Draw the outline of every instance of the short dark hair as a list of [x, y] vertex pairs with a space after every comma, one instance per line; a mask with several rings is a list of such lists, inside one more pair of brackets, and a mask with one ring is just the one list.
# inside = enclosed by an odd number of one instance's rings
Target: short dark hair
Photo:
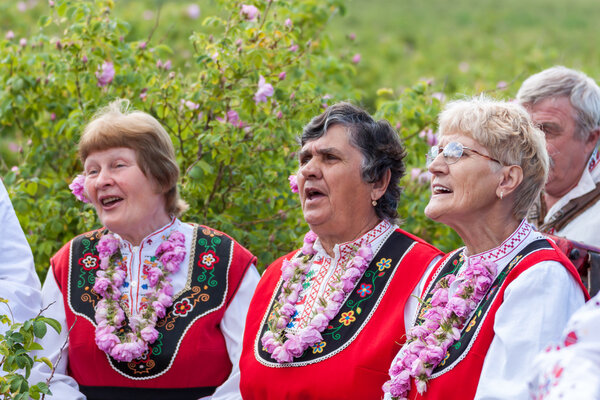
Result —
[[399, 185], [399, 181], [405, 173], [405, 166], [403, 162], [406, 153], [397, 133], [387, 120], [375, 121], [366, 111], [352, 104], [345, 102], [341, 102], [327, 108], [323, 113], [313, 119], [306, 125], [300, 138], [300, 143], [303, 147], [307, 142], [321, 138], [333, 125], [341, 125], [347, 128], [350, 135], [350, 143], [362, 153], [363, 159], [361, 170], [362, 179], [367, 183], [373, 183], [382, 179], [388, 169], [391, 173], [391, 178], [385, 194], [378, 200], [375, 210], [378, 217], [396, 223], [398, 216], [397, 208], [402, 189]]

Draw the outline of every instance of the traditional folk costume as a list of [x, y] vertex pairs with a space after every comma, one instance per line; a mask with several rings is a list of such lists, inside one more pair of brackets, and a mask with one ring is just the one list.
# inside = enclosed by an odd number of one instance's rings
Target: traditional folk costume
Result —
[[401, 230], [396, 226], [384, 221], [356, 241], [335, 245], [334, 257], [330, 257], [317, 240], [314, 245], [314, 254], [294, 308], [294, 312], [285, 330], [286, 334], [294, 334], [313, 322], [319, 305], [318, 298], [332, 290], [332, 283], [346, 271], [358, 247], [369, 244], [374, 255], [370, 263], [341, 300], [341, 307], [334, 317], [329, 320], [321, 333], [323, 338], [289, 362], [278, 363], [262, 344], [262, 340], [274, 315], [278, 296], [286, 285], [282, 277], [282, 266], [286, 261], [301, 256], [298, 250], [277, 260], [267, 269], [258, 286], [249, 309], [244, 340], [244, 348], [240, 362], [242, 395], [245, 400], [322, 399], [378, 399], [389, 364], [403, 342], [405, 334], [405, 323], [414, 313], [417, 302], [411, 295], [419, 293], [424, 283], [421, 279], [440, 257], [440, 251], [420, 239]]
[[[253, 255], [225, 234], [204, 226], [185, 224], [174, 218], [170, 223], [146, 237], [139, 246], [134, 246], [115, 234], [121, 254], [120, 267], [127, 273], [121, 288], [120, 304], [130, 324], [132, 316], [143, 315], [149, 295], [150, 270], [159, 262], [155, 256], [156, 249], [176, 231], [185, 236], [186, 253], [180, 269], [171, 275], [173, 290], [173, 304], [166, 309], [166, 315], [155, 323], [158, 337], [141, 357], [128, 362], [119, 361], [98, 348], [95, 342], [95, 308], [99, 303], [100, 297], [94, 287], [101, 258], [95, 244], [107, 233], [103, 230], [94, 231], [77, 237], [62, 248], [51, 260], [51, 267], [43, 289], [44, 304], [58, 300], [49, 310], [48, 316], [58, 319], [64, 327], [61, 335], [48, 335], [42, 347], [56, 349], [51, 358], [53, 362], [61, 356], [51, 387], [54, 397], [63, 400], [83, 398], [82, 392], [89, 399], [127, 399], [136, 398], [169, 399], [239, 399], [239, 373], [238, 362], [241, 351], [243, 326], [248, 304], [259, 278], [254, 265], [256, 260]], [[68, 337], [68, 345], [60, 355], [59, 349]]]
[[[523, 221], [515, 232], [499, 246], [486, 252], [471, 256], [465, 255], [465, 247], [445, 255], [428, 278], [415, 325], [421, 325], [425, 322], [424, 315], [431, 306], [433, 287], [445, 276], [452, 274], [457, 276], [448, 289], [449, 299], [453, 296], [464, 277], [468, 265], [478, 262], [490, 262], [496, 265], [496, 273], [484, 297], [467, 317], [458, 339], [449, 348], [440, 364], [434, 368], [423, 394], [418, 393], [416, 379], [411, 379], [411, 388], [407, 397], [411, 399], [445, 399], [449, 400], [486, 399], [528, 399], [527, 376], [534, 356], [549, 343], [558, 339], [570, 316], [589, 298], [574, 267], [554, 243], [535, 230], [532, 225]], [[404, 356], [407, 345], [398, 353], [397, 360]], [[387, 392], [385, 399], [393, 398]]]
[[[14, 322], [22, 322], [37, 315], [41, 309], [40, 281], [35, 271], [33, 257], [30, 247], [22, 230], [5, 188], [1, 180], [0, 182], [0, 297], [8, 299], [11, 313], [6, 305], [0, 305], [0, 314], [14, 316]], [[9, 325], [0, 324], [0, 334], [4, 334]]]
[[560, 342], [547, 347], [544, 351], [537, 356], [532, 367], [533, 373], [529, 384], [530, 392], [530, 398], [534, 400], [555, 400], [562, 399], [595, 400], [600, 398], [600, 338], [600, 294], [597, 294], [573, 315], [564, 331]]
[[543, 205], [541, 197], [532, 207], [527, 218], [541, 231], [600, 248], [600, 153], [595, 150], [581, 176], [577, 185], [561, 198], [547, 211]]

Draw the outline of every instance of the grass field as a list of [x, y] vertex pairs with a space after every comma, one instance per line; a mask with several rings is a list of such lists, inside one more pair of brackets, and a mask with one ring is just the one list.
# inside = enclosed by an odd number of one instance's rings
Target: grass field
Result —
[[561, 64], [582, 70], [595, 78], [599, 78], [600, 50], [595, 41], [599, 33], [600, 9], [599, 2], [592, 0], [576, 0], [568, 2], [560, 0], [457, 0], [452, 2], [444, 0], [354, 0], [348, 2], [347, 16], [334, 19], [330, 30], [334, 43], [346, 43], [348, 34], [355, 33], [356, 39], [351, 51], [362, 54], [356, 86], [364, 90], [367, 104], [372, 99], [374, 91], [380, 87], [398, 88], [409, 85], [419, 78], [433, 79], [435, 89], [450, 95], [475, 93], [493, 90], [506, 83], [505, 93], [497, 93], [504, 98], [515, 94], [522, 80], [530, 74], [555, 64]]

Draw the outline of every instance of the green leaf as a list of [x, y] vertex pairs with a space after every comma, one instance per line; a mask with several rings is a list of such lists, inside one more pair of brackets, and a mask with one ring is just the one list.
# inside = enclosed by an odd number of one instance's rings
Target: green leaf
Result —
[[44, 317], [40, 317], [39, 320], [49, 325], [58, 333], [60, 333], [62, 329], [61, 325], [60, 324], [57, 320], [50, 318]]

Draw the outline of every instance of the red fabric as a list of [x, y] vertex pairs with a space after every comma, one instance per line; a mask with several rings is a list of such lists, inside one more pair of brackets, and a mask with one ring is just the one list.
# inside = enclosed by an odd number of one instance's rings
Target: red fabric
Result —
[[[556, 261], [561, 263], [578, 283], [588, 301], [589, 296], [579, 277], [578, 273], [575, 268], [565, 255], [556, 247], [554, 243], [550, 242], [554, 250], [540, 250], [524, 258], [507, 276], [489, 309], [488, 314], [468, 354], [452, 369], [434, 379], [430, 380], [427, 386], [427, 390], [423, 395], [419, 395], [415, 387], [414, 380], [408, 398], [412, 400], [421, 399], [467, 400], [474, 399], [485, 357], [494, 337], [494, 328], [495, 314], [502, 303], [507, 286], [512, 282], [522, 273], [531, 267], [543, 261]], [[436, 267], [436, 271], [443, 266], [444, 259]]]
[[[75, 315], [69, 306], [68, 298], [70, 246], [70, 241], [52, 258], [51, 262], [58, 285], [62, 292], [67, 320], [67, 328], [73, 326], [69, 336], [68, 352], [69, 356], [68, 373], [82, 386], [110, 386], [156, 388], [174, 388], [217, 387], [225, 381], [231, 372], [232, 367], [225, 344], [225, 340], [219, 326], [227, 307], [223, 306], [199, 319], [190, 326], [181, 342], [176, 356], [167, 372], [155, 378], [140, 380], [134, 380], [122, 375], [110, 366], [106, 353], [97, 348], [94, 339], [95, 324], [83, 317]], [[229, 272], [228, 281], [229, 287], [225, 304], [229, 304], [241, 282], [249, 265], [255, 261], [255, 257], [247, 250], [234, 241], [233, 258]]]
[[254, 350], [255, 341], [262, 321], [281, 275], [281, 266], [284, 259], [290, 259], [296, 252], [291, 253], [277, 260], [267, 269], [258, 286], [250, 305], [245, 328], [243, 352], [240, 360], [242, 397], [246, 400], [339, 399], [378, 399], [382, 397], [382, 385], [388, 378], [388, 370], [391, 362], [405, 340], [405, 334], [403, 314], [406, 301], [433, 258], [441, 254], [439, 250], [410, 234], [400, 231], [418, 242], [404, 257], [377, 309], [356, 338], [344, 349], [327, 359], [305, 366], [274, 368], [263, 365], [256, 360]]

